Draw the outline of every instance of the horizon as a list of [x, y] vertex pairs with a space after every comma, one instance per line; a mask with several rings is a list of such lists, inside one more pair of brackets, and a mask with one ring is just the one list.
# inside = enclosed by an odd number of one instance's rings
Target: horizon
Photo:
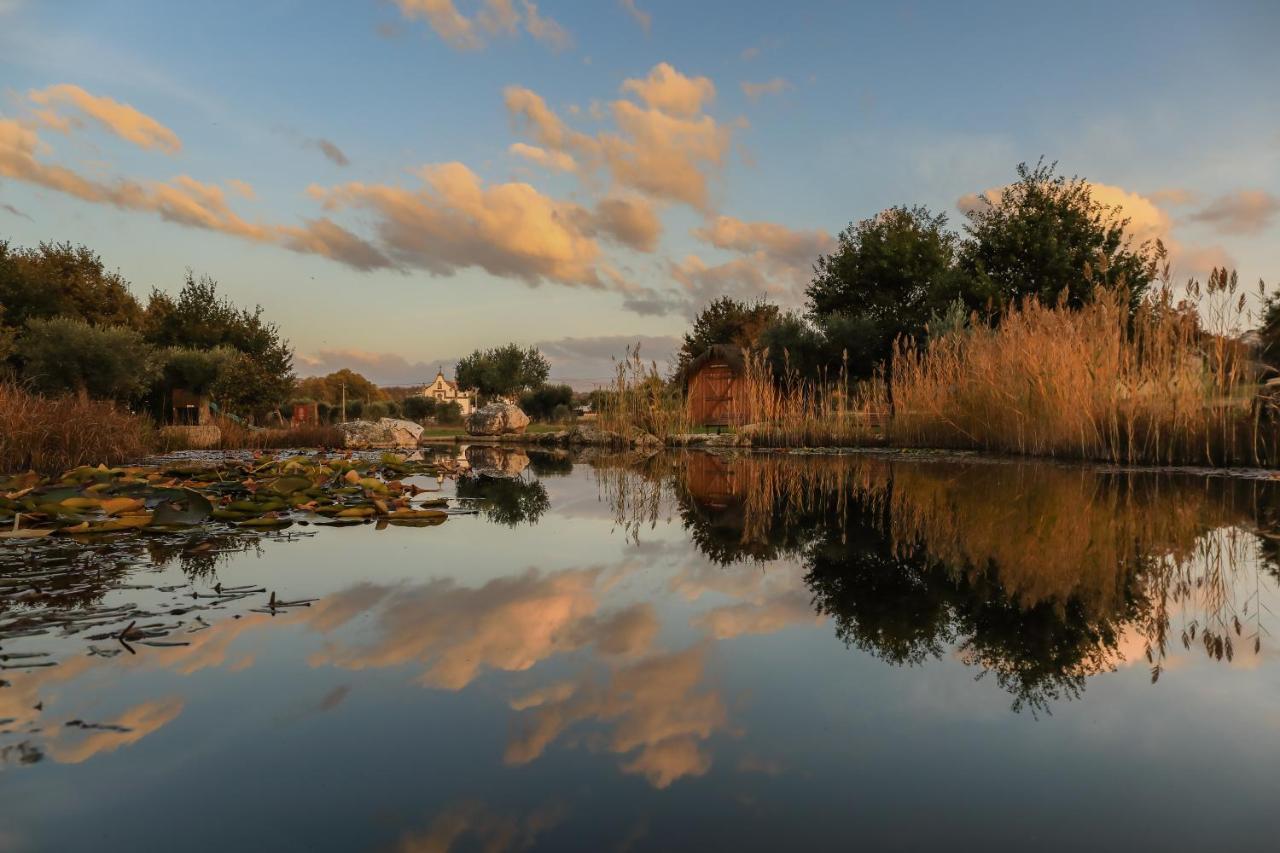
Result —
[[319, 9], [288, 1], [191, 9], [138, 0], [126, 15], [81, 1], [49, 5], [0, 1], [0, 62], [6, 82], [0, 113], [0, 236], [18, 245], [67, 240], [91, 247], [143, 297], [153, 287], [174, 293], [188, 268], [212, 277], [235, 302], [261, 305], [293, 345], [300, 377], [350, 367], [381, 385], [418, 385], [471, 350], [515, 342], [543, 350], [555, 380], [582, 390], [609, 379], [611, 359], [638, 341], [644, 358], [667, 364], [694, 310], [721, 294], [799, 307], [811, 264], [845, 226], [896, 204], [926, 204], [958, 230], [979, 195], [1012, 181], [1018, 162], [1056, 161], [1061, 172], [1090, 179], [1098, 199], [1121, 206], [1137, 239], [1164, 239], [1180, 280], [1223, 265], [1274, 283], [1280, 259], [1274, 236], [1280, 209], [1280, 82], [1267, 66], [1268, 37], [1280, 30], [1280, 11], [1268, 4], [1084, 6], [1069, 18], [1001, 3], [977, 13], [923, 2], [868, 9], [734, 3], [688, 7], [646, 0], [595, 5], [405, 0]]

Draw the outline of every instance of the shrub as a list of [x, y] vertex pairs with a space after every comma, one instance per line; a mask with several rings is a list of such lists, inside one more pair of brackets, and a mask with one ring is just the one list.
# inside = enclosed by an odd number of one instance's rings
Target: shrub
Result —
[[154, 352], [136, 331], [123, 327], [96, 327], [82, 320], [67, 318], [29, 321], [17, 347], [23, 362], [23, 375], [34, 389], [52, 395], [74, 393], [82, 397], [123, 400], [135, 398], [148, 388], [158, 372]]

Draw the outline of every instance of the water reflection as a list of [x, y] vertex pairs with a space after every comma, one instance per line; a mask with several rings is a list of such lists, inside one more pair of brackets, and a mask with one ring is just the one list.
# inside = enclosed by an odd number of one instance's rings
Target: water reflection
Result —
[[[1269, 615], [1259, 575], [1277, 576], [1276, 541], [1267, 534], [1277, 513], [1275, 488], [1258, 480], [1099, 472], [1075, 466], [1031, 465], [985, 460], [904, 460], [882, 455], [821, 456], [692, 454], [676, 458], [666, 469], [603, 466], [597, 476], [621, 526], [634, 534], [658, 522], [664, 494], [669, 496], [693, 543], [718, 566], [796, 558], [803, 564], [812, 610], [832, 618], [839, 639], [895, 665], [914, 665], [952, 653], [1012, 693], [1014, 707], [1047, 710], [1055, 700], [1077, 697], [1090, 676], [1143, 658], [1157, 681], [1175, 647], [1199, 646], [1216, 661], [1260, 654]], [[758, 606], [709, 614], [702, 621], [717, 637], [804, 621], [805, 609], [794, 593]]]

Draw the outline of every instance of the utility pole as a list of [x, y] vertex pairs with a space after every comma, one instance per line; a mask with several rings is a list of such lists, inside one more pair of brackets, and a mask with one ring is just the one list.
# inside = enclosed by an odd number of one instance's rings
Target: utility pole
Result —
[[341, 419], [344, 424], [347, 420], [346, 415], [346, 394], [345, 381], [341, 383], [341, 413], [342, 411]]

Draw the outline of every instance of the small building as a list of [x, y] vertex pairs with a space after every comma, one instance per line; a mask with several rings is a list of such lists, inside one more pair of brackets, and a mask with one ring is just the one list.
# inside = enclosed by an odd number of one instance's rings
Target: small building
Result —
[[169, 423], [182, 426], [203, 426], [213, 422], [209, 396], [180, 388], [174, 388], [171, 393], [171, 407]]
[[743, 376], [746, 364], [745, 355], [741, 347], [718, 343], [690, 362], [683, 374], [687, 390], [687, 400], [690, 418], [695, 425], [725, 427], [743, 425], [749, 421], [749, 408], [746, 397], [747, 384]]
[[459, 389], [456, 383], [448, 380], [444, 376], [442, 371], [438, 371], [437, 375], [432, 383], [428, 384], [419, 392], [419, 396], [435, 399], [439, 403], [457, 403], [463, 416], [469, 415], [476, 407], [476, 391]]

